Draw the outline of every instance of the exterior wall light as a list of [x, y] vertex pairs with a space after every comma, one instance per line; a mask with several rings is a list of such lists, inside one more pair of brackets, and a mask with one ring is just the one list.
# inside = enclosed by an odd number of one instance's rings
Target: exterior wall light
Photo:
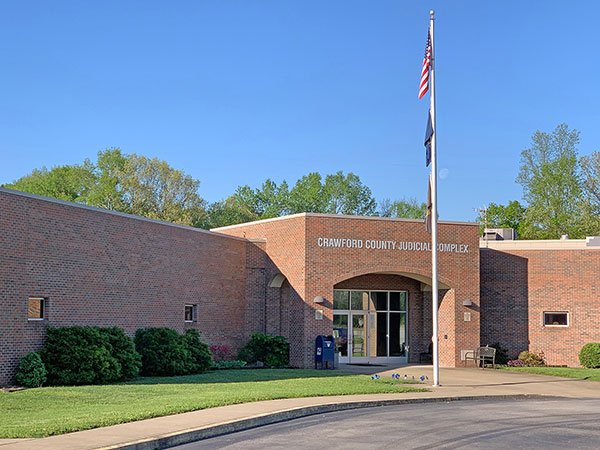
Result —
[[316, 296], [313, 301], [315, 303], [321, 304], [325, 302], [325, 301], [324, 297], [320, 296]]
[[463, 306], [467, 306], [468, 307], [473, 305], [473, 302], [470, 300], [463, 300], [462, 303]]

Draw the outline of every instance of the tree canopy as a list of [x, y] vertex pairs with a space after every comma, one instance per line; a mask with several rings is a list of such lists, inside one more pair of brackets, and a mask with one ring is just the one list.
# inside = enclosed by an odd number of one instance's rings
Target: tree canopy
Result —
[[159, 220], [189, 225], [196, 225], [202, 222], [206, 213], [203, 200], [198, 193], [199, 182], [183, 172], [171, 167], [164, 161], [148, 158], [134, 154], [125, 155], [118, 149], [108, 149], [98, 153], [97, 163], [86, 160], [83, 164], [59, 166], [49, 170], [45, 168], [35, 170], [5, 187], [56, 198], [148, 217]]
[[211, 204], [208, 209], [208, 221], [204, 226], [210, 228], [304, 212], [357, 215], [377, 215], [377, 203], [368, 187], [362, 183], [359, 177], [352, 173], [345, 174], [340, 171], [334, 174], [326, 175], [324, 180], [320, 173], [314, 172], [310, 173], [298, 179], [291, 190], [285, 180], [279, 184], [268, 178], [259, 188], [253, 189], [247, 185], [238, 187], [233, 195], [224, 200]]
[[510, 227], [516, 229], [518, 236], [525, 239], [557, 239], [566, 234], [573, 238], [582, 238], [588, 235], [600, 235], [600, 164], [599, 151], [578, 159], [578, 147], [580, 136], [578, 130], [572, 130], [565, 124], [560, 124], [550, 133], [537, 131], [533, 134], [531, 146], [521, 151], [520, 170], [516, 181], [523, 186], [524, 207], [517, 201], [511, 201], [506, 205], [488, 204], [485, 215], [481, 214], [478, 219], [489, 227]]
[[420, 219], [424, 219], [426, 215], [427, 207], [426, 203], [418, 203], [416, 199], [412, 198], [393, 201], [385, 198], [380, 204], [380, 208], [379, 215], [383, 217], [401, 218]]
[[341, 171], [323, 176], [316, 171], [303, 176], [290, 188], [286, 180], [278, 184], [271, 179], [265, 180], [260, 187], [240, 186], [227, 198], [207, 205], [198, 192], [200, 182], [182, 171], [173, 168], [165, 161], [134, 154], [125, 154], [117, 147], [99, 152], [95, 162], [86, 159], [82, 164], [58, 166], [51, 169], [37, 169], [4, 187], [60, 199], [147, 217], [159, 220], [205, 228], [213, 228], [302, 212], [413, 218], [423, 219], [425, 204], [418, 205], [415, 199], [394, 201], [386, 200], [379, 207], [369, 187], [364, 184], [356, 174]]
[[481, 230], [483, 233], [483, 228], [512, 228], [516, 231], [518, 238], [523, 233], [523, 229], [525, 217], [526, 208], [521, 205], [518, 201], [514, 200], [505, 205], [502, 205], [491, 203], [483, 210], [480, 213], [478, 220], [481, 224]]
[[372, 194], [370, 188], [363, 184], [358, 176], [352, 173], [344, 174], [341, 170], [334, 174], [327, 175], [324, 181], [319, 173], [313, 172], [299, 179], [291, 190], [289, 197], [289, 211], [292, 213], [307, 212], [354, 215], [376, 215], [377, 203]]
[[537, 131], [533, 134], [531, 147], [522, 151], [520, 170], [517, 180], [523, 187], [523, 196], [528, 206], [525, 213], [526, 219], [524, 230], [526, 236], [545, 239], [557, 238], [564, 234], [580, 234], [573, 231], [577, 228], [580, 217], [581, 200], [582, 192], [578, 176], [577, 145], [580, 139], [578, 130], [570, 130], [566, 124], [559, 124], [552, 133]]

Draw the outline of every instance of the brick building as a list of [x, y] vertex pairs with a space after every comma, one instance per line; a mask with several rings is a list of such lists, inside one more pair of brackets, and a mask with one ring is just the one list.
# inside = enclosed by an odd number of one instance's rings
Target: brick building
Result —
[[[254, 331], [285, 335], [289, 341], [293, 366], [311, 366], [315, 336], [334, 334], [342, 363], [419, 362], [420, 353], [427, 352], [431, 338], [431, 278], [430, 235], [426, 233], [422, 221], [365, 217], [302, 214], [221, 228], [210, 232], [12, 191], [0, 188], [0, 385], [10, 384], [20, 357], [42, 346], [47, 326], [90, 325], [123, 327], [131, 335], [140, 327], [167, 326], [182, 331], [189, 327], [200, 329], [205, 340], [239, 349]], [[513, 354], [526, 348], [544, 352], [549, 363], [577, 366], [577, 352], [585, 342], [600, 341], [600, 302], [599, 298], [600, 246], [593, 241], [480, 241], [478, 225], [470, 223], [441, 222], [439, 226], [440, 344], [440, 365], [450, 367], [460, 365], [465, 351], [483, 344], [499, 342]]]

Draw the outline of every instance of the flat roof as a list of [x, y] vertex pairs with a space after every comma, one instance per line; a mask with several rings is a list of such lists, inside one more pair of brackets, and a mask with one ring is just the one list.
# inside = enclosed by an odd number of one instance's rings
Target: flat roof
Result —
[[480, 248], [483, 249], [487, 248], [500, 251], [505, 250], [600, 250], [600, 237], [588, 237], [585, 239], [568, 239], [546, 240], [480, 240]]
[[[216, 231], [229, 229], [251, 225], [283, 220], [288, 220], [303, 217], [315, 217], [322, 218], [343, 219], [366, 220], [373, 220], [393, 222], [401, 222], [424, 223], [423, 219], [390, 218], [389, 217], [373, 216], [360, 216], [336, 214], [312, 213], [297, 213], [295, 214], [260, 220], [238, 224], [210, 229]], [[449, 221], [438, 221], [439, 224], [450, 225], [480, 226], [478, 223], [471, 222]]]

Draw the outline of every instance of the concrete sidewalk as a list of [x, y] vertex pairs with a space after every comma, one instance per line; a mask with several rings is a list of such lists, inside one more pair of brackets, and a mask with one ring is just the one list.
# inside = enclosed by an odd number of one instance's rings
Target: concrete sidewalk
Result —
[[0, 450], [57, 449], [65, 450], [98, 449], [156, 449], [193, 441], [199, 439], [317, 413], [347, 409], [410, 402], [466, 400], [479, 397], [548, 396], [579, 398], [600, 398], [600, 383], [570, 379], [515, 373], [490, 369], [464, 368], [440, 369], [440, 387], [431, 387], [432, 366], [378, 367], [346, 366], [341, 369], [345, 372], [372, 374], [379, 373], [381, 377], [390, 377], [393, 372], [409, 379], [427, 376], [429, 380], [422, 386], [430, 387], [430, 391], [413, 393], [339, 396], [264, 401], [203, 410], [39, 439], [0, 440]]

